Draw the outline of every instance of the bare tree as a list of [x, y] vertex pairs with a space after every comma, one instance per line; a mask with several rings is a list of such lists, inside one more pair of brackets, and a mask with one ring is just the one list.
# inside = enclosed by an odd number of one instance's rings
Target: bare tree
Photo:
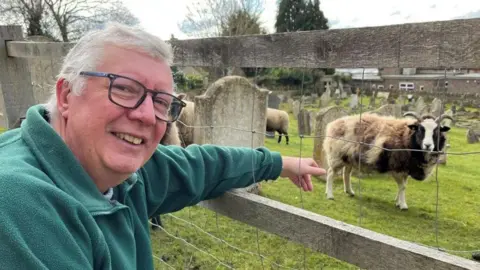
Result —
[[46, 10], [45, 4], [43, 0], [0, 0], [0, 6], [1, 22], [5, 23], [25, 25], [27, 29], [25, 29], [28, 36], [40, 35], [43, 36], [51, 36], [48, 32], [47, 28], [44, 27], [44, 17]]
[[[135, 25], [139, 24], [139, 20], [126, 8], [121, 0], [0, 0], [0, 11], [3, 23], [15, 24], [22, 23], [27, 29], [27, 35], [45, 35], [57, 40], [61, 40], [65, 42], [76, 40], [89, 30], [102, 27], [106, 22], [113, 21], [124, 23], [130, 25]], [[18, 18], [23, 18], [23, 21]]]
[[264, 0], [201, 0], [187, 7], [187, 14], [185, 19], [179, 24], [179, 28], [186, 34], [191, 36], [206, 37], [221, 36], [223, 31], [228, 24], [233, 15], [241, 11], [246, 13], [253, 18], [259, 18], [264, 9]]

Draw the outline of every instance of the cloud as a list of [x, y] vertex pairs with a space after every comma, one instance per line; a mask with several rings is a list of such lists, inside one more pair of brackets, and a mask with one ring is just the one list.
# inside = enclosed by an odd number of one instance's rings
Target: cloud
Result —
[[455, 17], [455, 19], [465, 19], [480, 18], [480, 10], [475, 10], [477, 11], [473, 11], [463, 15]]
[[[480, 1], [462, 0], [449, 1], [427, 0], [404, 0], [400, 1], [368, 0], [359, 1], [345, 0], [322, 0], [320, 6], [332, 29], [387, 25], [467, 18], [480, 18]], [[187, 7], [203, 0], [122, 0], [131, 11], [140, 19], [142, 26], [148, 31], [164, 39], [169, 39], [171, 34], [181, 39], [188, 38], [179, 29], [178, 24], [184, 19], [187, 12]], [[262, 0], [265, 4], [265, 9], [261, 16], [261, 20], [270, 33], [275, 31], [274, 25], [276, 19], [277, 5], [276, 0]], [[376, 10], [372, 11], [373, 6]]]

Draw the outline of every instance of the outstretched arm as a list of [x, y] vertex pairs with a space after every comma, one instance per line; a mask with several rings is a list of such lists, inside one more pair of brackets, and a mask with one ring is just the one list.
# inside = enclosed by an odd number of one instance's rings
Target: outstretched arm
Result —
[[187, 206], [194, 205], [203, 200], [214, 198], [231, 189], [245, 187], [264, 180], [274, 180], [281, 176], [290, 178], [292, 182], [308, 191], [312, 189], [310, 174], [323, 174], [325, 170], [318, 168], [312, 159], [304, 159], [299, 163], [300, 159], [291, 157], [282, 158], [278, 152], [272, 152], [265, 148], [230, 147], [211, 145], [192, 145], [186, 148], [170, 146], [159, 146], [151, 160], [142, 168], [141, 173], [144, 177], [147, 203], [149, 214], [170, 212], [179, 210]]

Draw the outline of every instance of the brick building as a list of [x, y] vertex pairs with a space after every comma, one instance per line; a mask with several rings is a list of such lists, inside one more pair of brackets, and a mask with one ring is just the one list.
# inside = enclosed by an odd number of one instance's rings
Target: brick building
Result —
[[[416, 91], [434, 92], [443, 90], [447, 81], [447, 91], [460, 94], [469, 93], [480, 93], [480, 69], [460, 70], [448, 70], [446, 74], [444, 70], [425, 69], [413, 68], [384, 68], [379, 70], [377, 74], [367, 74], [363, 75], [363, 84], [366, 89], [375, 89], [373, 88], [411, 91], [418, 92]], [[354, 85], [361, 87], [362, 83], [362, 74], [355, 74], [352, 77]]]

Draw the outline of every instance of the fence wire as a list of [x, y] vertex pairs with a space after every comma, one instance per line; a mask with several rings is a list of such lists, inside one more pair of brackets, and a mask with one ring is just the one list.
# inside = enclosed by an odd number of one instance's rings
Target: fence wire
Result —
[[[397, 152], [401, 151], [430, 153], [431, 154], [464, 156], [479, 155], [480, 151], [459, 152], [451, 151], [429, 151], [417, 149], [391, 149], [376, 145], [372, 143], [366, 143], [362, 127], [361, 141], [356, 141], [323, 135], [309, 135], [299, 134], [299, 156], [301, 160], [303, 154], [304, 139], [329, 138], [341, 141], [379, 149], [389, 152]], [[172, 214], [163, 215], [183, 222], [193, 227], [202, 233], [215, 240], [237, 251], [259, 259], [264, 270], [265, 268], [264, 261], [280, 269], [294, 269], [275, 262], [271, 259], [261, 253], [261, 249], [259, 233], [259, 229], [255, 228], [256, 240], [256, 248], [257, 252], [253, 252], [242, 249], [202, 229], [193, 222], [183, 219]], [[476, 250], [455, 250], [442, 248], [439, 243], [439, 235], [440, 207], [439, 203], [440, 191], [439, 173], [437, 164], [434, 175], [436, 184], [435, 215], [434, 226], [436, 247], [426, 245], [421, 243], [415, 242], [414, 243], [431, 248], [446, 252], [457, 253], [465, 253], [480, 252], [480, 249]], [[228, 129], [234, 131], [248, 133], [251, 135], [251, 148], [255, 148], [254, 141], [255, 135], [260, 134], [264, 136], [269, 135], [263, 130], [254, 130], [254, 121], [255, 117], [254, 113], [256, 104], [254, 98], [252, 102], [252, 113], [250, 129], [244, 129], [232, 126], [207, 126], [189, 125], [180, 121], [177, 122], [186, 127], [196, 129]], [[229, 269], [234, 269], [232, 256], [230, 262], [226, 263], [207, 251], [178, 236], [174, 233], [168, 231], [163, 227], [152, 223], [152, 225], [160, 229], [170, 237], [179, 241], [188, 247], [193, 249], [206, 255], [218, 264]], [[359, 198], [358, 203], [358, 211], [359, 213], [358, 222], [361, 227], [364, 216], [364, 206], [362, 196], [362, 189], [363, 175], [361, 172], [360, 152], [358, 167], [359, 172], [357, 193]], [[363, 99], [365, 96], [365, 68], [362, 68], [362, 80], [361, 78], [362, 90], [359, 97], [360, 105], [359, 117], [361, 121], [363, 113]], [[305, 93], [305, 70], [308, 68], [306, 63], [302, 73], [301, 98]], [[35, 81], [31, 83], [35, 87], [46, 91], [45, 88], [52, 89], [51, 85], [46, 86]], [[172, 265], [168, 264], [163, 258], [153, 254], [154, 258], [158, 260], [168, 268], [175, 269]], [[304, 203], [303, 191], [299, 187], [299, 192], [301, 208], [305, 210]], [[306, 247], [304, 245], [303, 250], [303, 268], [307, 269]], [[252, 174], [253, 182], [256, 186], [257, 181], [254, 168], [255, 160], [252, 159]], [[443, 108], [446, 98], [446, 84], [444, 84], [443, 96], [441, 100]], [[215, 222], [217, 231], [220, 231], [218, 216], [219, 214], [215, 212]], [[258, 72], [259, 68], [255, 67], [254, 85], [258, 83]], [[443, 79], [447, 82], [447, 68], [445, 70]], [[191, 208], [188, 208], [188, 214], [191, 221]], [[302, 108], [304, 99], [300, 98], [300, 107]], [[257, 43], [253, 44], [255, 55], [256, 53]], [[230, 254], [226, 250], [222, 249], [222, 254]], [[231, 56], [235, 53], [228, 51], [226, 55]], [[212, 68], [216, 64], [212, 56]], [[45, 77], [54, 75], [51, 69], [52, 74], [44, 74]], [[281, 45], [282, 53], [286, 47]], [[203, 53], [208, 56], [208, 51]], [[257, 60], [255, 56], [255, 64], [257, 64]], [[299, 167], [299, 171], [301, 167], [301, 163], [299, 163]], [[206, 214], [204, 219], [208, 220]], [[201, 46], [205, 48], [208, 46]]]

